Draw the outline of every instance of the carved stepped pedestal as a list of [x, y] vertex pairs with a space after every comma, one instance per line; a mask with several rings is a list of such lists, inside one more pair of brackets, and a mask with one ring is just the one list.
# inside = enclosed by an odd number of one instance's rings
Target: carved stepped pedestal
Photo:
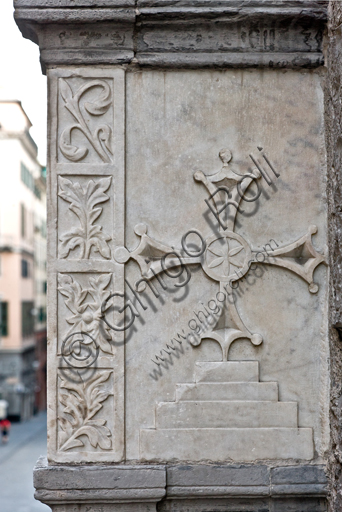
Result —
[[155, 429], [141, 429], [140, 436], [141, 456], [147, 460], [165, 459], [188, 460], [191, 456], [187, 449], [197, 446], [198, 460], [237, 461], [250, 461], [262, 458], [274, 459], [278, 457], [288, 459], [294, 458], [309, 459], [313, 458], [313, 434], [311, 428], [298, 428], [298, 407], [296, 402], [278, 402], [278, 384], [274, 382], [259, 382], [259, 362], [197, 362], [195, 370], [194, 383], [181, 384], [177, 385], [175, 402], [163, 402], [156, 405]]

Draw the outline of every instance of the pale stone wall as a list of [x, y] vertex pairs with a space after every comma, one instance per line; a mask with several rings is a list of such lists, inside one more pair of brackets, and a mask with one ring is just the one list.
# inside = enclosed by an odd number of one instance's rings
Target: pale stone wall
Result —
[[[50, 137], [49, 240], [50, 398], [57, 396], [57, 408], [49, 408], [49, 458], [51, 462], [186, 461], [239, 461], [299, 459], [323, 462], [329, 441], [327, 406], [329, 390], [326, 271], [321, 264], [326, 261], [327, 214], [322, 89], [320, 71], [153, 71], [96, 68], [59, 68], [48, 72], [50, 84]], [[243, 250], [245, 256], [234, 264], [243, 278], [249, 270], [248, 261], [272, 239], [277, 248], [268, 274], [245, 290], [241, 289], [234, 306], [225, 300], [212, 327], [205, 329], [199, 348], [185, 347], [188, 353], [161, 378], [151, 379], [151, 361], [177, 333], [188, 333], [195, 313], [236, 276], [233, 270], [218, 269], [207, 248], [203, 261], [187, 257], [189, 283], [186, 289], [169, 279], [170, 292], [162, 290], [162, 301], [150, 307], [135, 302], [137, 321], [131, 330], [112, 329], [100, 319], [107, 296], [126, 293], [125, 306], [133, 301], [131, 287], [139, 278], [138, 265], [125, 265], [126, 287], [123, 280], [124, 264], [130, 258], [138, 263], [143, 276], [153, 278], [151, 267], [159, 274], [158, 259], [176, 249], [182, 255], [181, 242], [183, 235], [197, 228], [208, 246], [221, 243], [217, 226], [206, 219], [206, 190], [198, 181], [228, 186], [233, 195], [237, 193], [236, 180], [245, 175], [261, 178], [263, 154], [279, 177], [268, 190], [265, 180], [260, 180], [261, 197], [254, 205], [239, 201], [244, 210], [231, 220], [227, 236], [235, 254]], [[201, 398], [202, 386], [198, 386], [199, 399], [180, 403], [175, 394], [177, 385], [192, 383], [196, 361], [220, 362], [225, 368], [216, 383], [232, 382], [230, 361], [238, 361], [242, 374], [234, 382], [248, 382], [249, 376], [243, 377], [244, 360], [259, 360], [257, 382], [273, 382], [280, 387], [276, 403], [250, 403], [247, 395], [235, 405], [233, 397], [216, 401], [213, 387], [211, 401]], [[92, 404], [87, 387], [106, 397], [97, 404], [95, 420], [78, 412], [76, 427], [70, 420], [70, 406], [76, 408], [79, 399], [87, 411]], [[88, 336], [90, 369], [85, 371], [71, 350], [76, 336]], [[142, 294], [143, 301], [153, 301], [151, 294]], [[111, 326], [112, 315], [103, 316]], [[81, 395], [74, 395], [78, 384]], [[195, 275], [190, 274], [195, 263]]]
[[[205, 217], [207, 190], [192, 178], [198, 169], [209, 175], [219, 171], [222, 165], [218, 155], [221, 148], [228, 147], [232, 152], [231, 168], [242, 175], [252, 169], [249, 154], [261, 147], [280, 174], [271, 188], [262, 180], [262, 194], [257, 204], [240, 202], [245, 214], [237, 214], [235, 230], [255, 248], [261, 248], [272, 238], [281, 247], [303, 236], [313, 222], [318, 228], [313, 244], [322, 250], [326, 244], [326, 226], [327, 222], [322, 80], [321, 72], [264, 70], [228, 71], [148, 71], [127, 73], [126, 190], [126, 245], [131, 251], [138, 243], [133, 227], [140, 222], [147, 223], [149, 237], [179, 249], [182, 236], [192, 229], [198, 229], [205, 239], [215, 232], [217, 224], [213, 215]], [[284, 269], [268, 267], [261, 279], [241, 284], [241, 295], [237, 300], [237, 310], [252, 332], [262, 333], [264, 342], [256, 348], [246, 340], [238, 340], [230, 347], [229, 360], [258, 360], [260, 364], [260, 381], [279, 382], [280, 401], [298, 403], [299, 427], [313, 427], [316, 453], [323, 457], [329, 443], [328, 410], [328, 366], [324, 359], [328, 351], [325, 268], [316, 269], [315, 280], [320, 286], [319, 294], [311, 296], [305, 283]], [[139, 459], [139, 445], [146, 434], [141, 428], [155, 428], [154, 411], [158, 403], [175, 400], [176, 385], [192, 381], [196, 361], [221, 361], [222, 356], [219, 344], [209, 340], [203, 341], [199, 347], [189, 350], [167, 370], [160, 367], [164, 375], [154, 381], [149, 375], [159, 367], [151, 361], [177, 333], [192, 332], [187, 323], [218, 293], [217, 283], [208, 279], [201, 269], [195, 268], [187, 288], [188, 296], [184, 298], [184, 288], [177, 289], [169, 278], [170, 291], [163, 292], [165, 304], [160, 303], [150, 290], [147, 294], [158, 310], [137, 308], [143, 317], [144, 323], [137, 320], [126, 344], [126, 455], [128, 459]], [[126, 279], [133, 284], [139, 277], [139, 269], [131, 264], [126, 270]], [[210, 426], [204, 419], [211, 414], [202, 410], [201, 419], [194, 422], [196, 426]], [[167, 428], [172, 429], [178, 414], [176, 408], [170, 415]], [[171, 447], [167, 457], [176, 457], [177, 441]], [[145, 381], [149, 389], [148, 396], [139, 384]], [[247, 425], [255, 423], [245, 410]], [[235, 413], [228, 412], [222, 417], [227, 418]], [[196, 460], [205, 456], [196, 452]], [[208, 224], [208, 218], [213, 221], [214, 228]], [[260, 265], [260, 275], [266, 269]], [[277, 426], [286, 426], [280, 421]]]

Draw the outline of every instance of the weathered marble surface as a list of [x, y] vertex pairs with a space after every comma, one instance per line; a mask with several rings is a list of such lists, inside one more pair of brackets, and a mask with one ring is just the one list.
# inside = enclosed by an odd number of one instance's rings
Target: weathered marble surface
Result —
[[[49, 458], [51, 462], [203, 460], [305, 459], [322, 461], [329, 442], [327, 409], [329, 385], [327, 345], [326, 271], [323, 264], [326, 240], [325, 160], [323, 135], [321, 78], [318, 72], [240, 71], [125, 72], [121, 69], [67, 68], [49, 71], [50, 87], [51, 149], [49, 302], [50, 306], [49, 393]], [[204, 200], [210, 195], [203, 184], [222, 168], [232, 182], [248, 172], [258, 176], [251, 188], [260, 189], [260, 198], [254, 202], [240, 201], [242, 211], [229, 221], [228, 238], [232, 254], [245, 253], [245, 264], [237, 261], [225, 278], [223, 262], [213, 260], [220, 252], [217, 221]], [[182, 236], [196, 229], [214, 248], [210, 257], [207, 249], [203, 261], [186, 259], [178, 279], [163, 274], [151, 281], [145, 292], [133, 293], [136, 281], [141, 278], [139, 266], [128, 258], [136, 258], [150, 276], [150, 256], [157, 266], [163, 253], [181, 249]], [[201, 381], [216, 383], [273, 383], [279, 392], [251, 402], [246, 392], [238, 402], [236, 396], [217, 398], [216, 388], [195, 400], [176, 397], [177, 387]], [[189, 344], [215, 300], [235, 275], [234, 268], [249, 276], [229, 288], [234, 305], [228, 304], [221, 320], [216, 314], [217, 330]], [[247, 260], [258, 261], [272, 238], [271, 252], [278, 256], [248, 272]], [[124, 332], [123, 317], [117, 309], [125, 306], [132, 326]], [[270, 187], [262, 177], [266, 162], [274, 183]], [[304, 272], [305, 257], [314, 270], [315, 274]], [[299, 244], [303, 253], [289, 245], [306, 235]], [[115, 293], [116, 314], [111, 309], [111, 294]], [[197, 448], [203, 442], [207, 448], [200, 453]], [[203, 372], [196, 362], [206, 361]], [[257, 454], [248, 446], [259, 445]], [[311, 236], [319, 253], [310, 245]]]
[[[327, 276], [328, 209], [323, 101], [323, 37], [327, 16], [327, 1], [271, 1], [193, 2], [82, 0], [73, 2], [45, 0], [16, 0], [16, 20], [24, 36], [39, 44], [43, 72], [47, 71], [49, 82], [49, 243], [49, 464], [41, 463], [36, 472], [37, 497], [57, 511], [154, 511], [173, 511], [286, 511], [325, 512], [326, 482], [323, 473], [329, 452], [329, 326], [338, 324], [338, 298], [331, 301], [334, 320], [328, 316], [329, 286]], [[225, 183], [236, 198], [236, 172], [255, 182], [250, 189], [262, 191], [257, 202], [240, 201], [242, 211], [230, 217], [228, 232], [222, 235], [206, 203], [212, 186]], [[200, 261], [190, 255], [179, 279], [162, 276], [169, 289], [165, 290], [157, 278], [150, 281], [152, 269], [160, 273], [160, 257], [173, 248], [180, 249], [183, 234], [197, 229], [209, 247]], [[241, 273], [232, 302], [212, 312], [203, 328], [210, 299], [216, 299], [229, 282], [234, 255]], [[339, 118], [338, 60], [331, 60], [327, 105], [330, 118]], [[327, 124], [331, 183], [338, 185], [338, 126]], [[333, 413], [338, 417], [340, 371], [338, 341], [333, 338]], [[330, 466], [330, 480], [338, 485], [339, 444], [338, 419], [333, 418], [333, 455]], [[123, 297], [116, 296], [114, 313], [108, 296], [116, 292], [125, 295], [127, 317], [136, 319], [125, 333], [109, 326], [122, 323]], [[330, 240], [333, 274], [338, 278], [335, 237], [339, 225], [334, 220]], [[338, 189], [330, 192], [330, 219], [338, 219]], [[141, 278], [141, 271], [146, 273], [146, 293], [133, 292], [134, 283]], [[267, 253], [266, 261], [247, 273], [250, 262]], [[266, 168], [274, 183], [270, 187], [261, 174]], [[339, 56], [338, 36], [329, 51]], [[272, 262], [265, 247], [273, 240], [273, 257]], [[188, 238], [190, 243], [200, 241], [194, 232]], [[187, 286], [178, 286], [191, 276]]]
[[[204, 218], [207, 207], [204, 201], [208, 194], [204, 187], [193, 179], [194, 172], [215, 173], [223, 166], [217, 154], [223, 146], [231, 149], [233, 158], [229, 165], [241, 174], [253, 168], [249, 153], [258, 154], [257, 146], [262, 146], [280, 175], [271, 188], [262, 180], [263, 191], [257, 203], [242, 203], [245, 214], [237, 214], [236, 231], [258, 248], [273, 238], [281, 247], [305, 234], [310, 224], [316, 224], [319, 232], [313, 237], [315, 248], [322, 250], [326, 243], [325, 155], [324, 150], [321, 76], [311, 72], [271, 71], [182, 72], [157, 72], [132, 73], [127, 75], [127, 140], [126, 185], [129, 199], [126, 206], [126, 246], [132, 251], [140, 240], [134, 233], [134, 226], [140, 222], [147, 223], [150, 237], [171, 246], [180, 247], [182, 235], [195, 227], [206, 237], [213, 232], [208, 220], [215, 220], [212, 214]], [[313, 428], [316, 456], [322, 457], [329, 444], [327, 401], [329, 389], [326, 287], [326, 270], [323, 265], [316, 269], [315, 279], [321, 287], [316, 295], [309, 293], [308, 286], [295, 275], [284, 269], [260, 265], [257, 276], [242, 284], [236, 307], [247, 326], [254, 332], [263, 334], [264, 342], [255, 348], [249, 341], [238, 340], [231, 346], [229, 357], [233, 360], [258, 360], [260, 364], [260, 382], [278, 382], [280, 402], [297, 402], [299, 427]], [[201, 269], [195, 268], [185, 295], [185, 288], [175, 289], [169, 278], [172, 294], [161, 290], [165, 303], [146, 292], [157, 308], [154, 312], [151, 305], [134, 324], [134, 331], [126, 346], [126, 455], [128, 459], [139, 460], [139, 431], [155, 427], [154, 411], [157, 403], [175, 400], [176, 385], [193, 382], [195, 361], [221, 361], [220, 346], [214, 341], [203, 341], [197, 349], [183, 343], [184, 354], [172, 355], [162, 352], [161, 356], [171, 363], [168, 370], [151, 362], [178, 334], [191, 332], [188, 323], [195, 315], [218, 291], [217, 284], [206, 276]], [[137, 264], [131, 261], [125, 265], [128, 282], [135, 282], [139, 276]]]
[[[49, 255], [48, 289], [49, 305], [49, 361], [48, 392], [51, 402], [48, 408], [49, 458], [54, 461], [82, 462], [122, 460], [124, 452], [124, 353], [122, 332], [114, 335], [101, 319], [101, 306], [108, 295], [124, 285], [123, 268], [113, 260], [114, 245], [124, 243], [124, 70], [83, 70], [75, 69], [69, 70], [50, 70], [49, 75], [50, 138], [57, 143], [51, 144], [49, 161], [50, 175], [48, 205]], [[80, 353], [79, 339], [84, 341], [85, 352]]]
[[43, 72], [51, 65], [83, 65], [137, 63], [142, 66], [158, 66], [170, 68], [193, 67], [265, 67], [296, 68], [321, 66], [323, 62], [322, 42], [327, 13], [327, 1], [289, 0], [231, 0], [224, 2], [214, 0], [184, 1], [140, 0], [135, 3], [130, 0], [77, 1], [29, 0], [15, 0], [15, 19], [24, 36], [39, 44]]
[[143, 465], [78, 466], [48, 466], [46, 459], [40, 458], [34, 472], [35, 497], [52, 507], [53, 512], [110, 512], [114, 510], [120, 512], [152, 512], [158, 510], [178, 512], [184, 510], [203, 512], [210, 510], [244, 512], [290, 512], [326, 512], [325, 498], [327, 482], [323, 466], [315, 465], [272, 467], [264, 464], [244, 465], [191, 465], [175, 466], [155, 465], [149, 466]]

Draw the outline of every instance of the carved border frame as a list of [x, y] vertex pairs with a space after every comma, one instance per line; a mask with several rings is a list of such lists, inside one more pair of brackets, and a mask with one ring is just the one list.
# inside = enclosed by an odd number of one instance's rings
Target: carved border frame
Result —
[[[124, 265], [116, 263], [112, 254], [110, 260], [95, 258], [79, 260], [64, 259], [58, 258], [58, 179], [61, 175], [66, 178], [89, 177], [95, 174], [100, 177], [111, 176], [114, 194], [111, 194], [113, 221], [113, 232], [109, 234], [114, 241], [113, 253], [116, 246], [124, 245], [125, 202], [125, 72], [122, 68], [102, 67], [86, 67], [49, 69], [48, 74], [48, 140], [50, 144], [48, 150], [47, 201], [49, 206], [48, 217], [48, 287], [47, 297], [49, 305], [48, 312], [48, 427], [48, 463], [113, 462], [121, 462], [125, 456], [124, 391], [124, 333], [115, 333], [116, 348], [113, 355], [100, 354], [96, 362], [96, 370], [109, 369], [113, 374], [113, 392], [114, 398], [112, 411], [114, 428], [112, 434], [112, 446], [110, 450], [100, 450], [98, 445], [93, 452], [81, 451], [62, 451], [58, 450], [58, 385], [58, 373], [67, 367], [58, 348], [58, 335], [58, 318], [57, 281], [59, 273], [112, 274], [112, 287], [114, 281], [116, 289], [124, 289]], [[112, 137], [112, 154], [111, 163], [99, 162], [93, 163], [71, 162], [58, 162], [58, 99], [60, 95], [58, 87], [59, 80], [69, 78], [97, 80], [103, 79], [112, 84], [112, 100], [113, 122], [111, 127]], [[100, 121], [101, 116], [97, 116], [95, 121]]]

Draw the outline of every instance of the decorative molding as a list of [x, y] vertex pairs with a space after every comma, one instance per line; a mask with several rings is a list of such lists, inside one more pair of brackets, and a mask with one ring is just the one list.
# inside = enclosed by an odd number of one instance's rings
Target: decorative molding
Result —
[[61, 508], [67, 512], [73, 512], [76, 500], [85, 510], [110, 512], [117, 507], [121, 509], [123, 505], [129, 510], [139, 507], [140, 512], [154, 512], [159, 501], [158, 510], [165, 512], [172, 510], [189, 510], [189, 512], [203, 512], [214, 509], [250, 510], [254, 512], [262, 510], [268, 511], [276, 508], [277, 512], [289, 512], [289, 510], [310, 510], [310, 512], [326, 512], [327, 482], [324, 465], [303, 465], [274, 467], [270, 464], [242, 464], [234, 465], [224, 464], [148, 465], [103, 465], [90, 467], [86, 465], [74, 466], [61, 465], [55, 466], [48, 465], [47, 460], [41, 456], [35, 467], [34, 476], [35, 498], [50, 506], [54, 512], [60, 512]]
[[112, 370], [100, 371], [102, 372], [95, 371], [89, 379], [85, 379], [79, 372], [79, 382], [75, 382], [62, 376], [60, 378], [58, 401], [63, 408], [61, 414], [58, 419], [60, 428], [59, 433], [59, 448], [62, 452], [85, 446], [84, 436], [88, 438], [90, 444], [93, 448], [101, 450], [108, 450], [112, 448], [112, 433], [106, 425], [107, 421], [105, 419], [96, 417], [98, 412], [102, 409], [104, 403], [113, 392], [107, 389], [104, 385], [109, 379], [113, 372]]
[[59, 187], [58, 196], [70, 204], [69, 210], [74, 213], [80, 222], [80, 226], [71, 228], [68, 232], [64, 233], [60, 236], [59, 255], [62, 258], [67, 258], [70, 252], [78, 247], [80, 250], [80, 258], [90, 259], [92, 249], [106, 259], [111, 259], [111, 250], [108, 243], [113, 238], [102, 231], [102, 227], [96, 222], [102, 213], [103, 208], [98, 206], [99, 204], [106, 203], [110, 198], [107, 192], [111, 184], [111, 176], [95, 180], [90, 179], [86, 185], [82, 186], [79, 181], [69, 179], [59, 176]]
[[58, 6], [49, 0], [19, 0], [16, 4], [15, 19], [24, 36], [40, 45], [42, 66], [70, 64], [113, 64], [130, 63], [144, 66], [179, 67], [285, 67], [294, 68], [319, 66], [323, 64], [322, 39], [327, 17], [327, 1], [257, 0], [251, 1], [233, 0], [228, 2], [183, 0], [157, 1], [142, 0], [133, 5], [131, 0], [113, 3], [109, 0], [98, 2], [94, 5], [86, 1], [78, 2], [71, 8], [69, 2], [59, 2]]
[[[49, 147], [47, 167], [48, 207], [48, 254], [49, 266], [47, 291], [48, 309], [48, 348], [47, 360], [49, 377], [47, 414], [49, 427], [48, 446], [48, 459], [51, 464], [107, 463], [122, 462], [125, 453], [124, 404], [124, 333], [113, 333], [102, 320], [101, 305], [116, 287], [124, 288], [124, 269], [112, 261], [113, 244], [124, 244], [125, 207], [125, 70], [105, 67], [78, 67], [66, 68], [57, 67], [49, 70]], [[107, 318], [115, 317], [109, 300], [105, 307]], [[68, 39], [68, 32], [60, 34], [60, 43]], [[50, 30], [51, 25], [45, 24], [43, 29]], [[48, 15], [49, 8], [42, 10]], [[111, 30], [108, 37], [115, 35]]]

